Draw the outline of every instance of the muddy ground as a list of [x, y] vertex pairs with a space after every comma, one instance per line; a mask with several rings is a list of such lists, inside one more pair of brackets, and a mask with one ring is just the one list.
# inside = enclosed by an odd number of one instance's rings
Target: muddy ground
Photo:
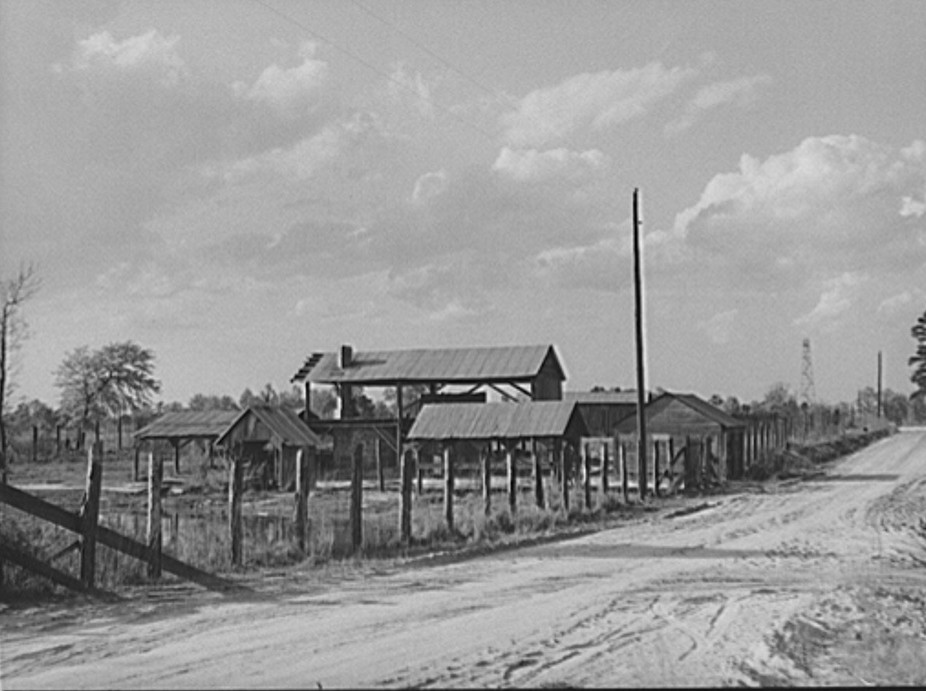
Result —
[[926, 429], [898, 433], [832, 465], [820, 477], [767, 484], [763, 490], [716, 496], [697, 511], [660, 511], [616, 528], [572, 539], [470, 558], [337, 566], [320, 575], [291, 570], [264, 573], [250, 594], [220, 595], [180, 584], [139, 592], [135, 599], [113, 605], [83, 601], [63, 607], [11, 608], [0, 614], [0, 682], [4, 689], [35, 687], [136, 687], [541, 686], [853, 685], [926, 683], [926, 498]]

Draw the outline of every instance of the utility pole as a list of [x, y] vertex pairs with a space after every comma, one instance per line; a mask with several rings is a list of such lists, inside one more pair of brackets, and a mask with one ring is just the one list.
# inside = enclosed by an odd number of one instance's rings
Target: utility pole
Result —
[[635, 187], [633, 195], [633, 246], [634, 268], [635, 316], [635, 325], [637, 377], [637, 423], [638, 441], [639, 493], [641, 501], [645, 500], [647, 489], [647, 460], [646, 456], [647, 446], [645, 417], [644, 413], [645, 393], [642, 288], [642, 273], [639, 228], [640, 224], [638, 202], [639, 190]]
[[877, 416], [879, 420], [882, 416], [882, 351], [878, 351], [877, 389]]

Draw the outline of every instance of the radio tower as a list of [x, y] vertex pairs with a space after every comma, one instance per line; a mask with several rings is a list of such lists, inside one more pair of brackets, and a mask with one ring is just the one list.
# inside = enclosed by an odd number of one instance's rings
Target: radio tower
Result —
[[801, 379], [799, 399], [801, 403], [807, 403], [810, 407], [815, 403], [816, 397], [812, 360], [810, 339], [805, 337], [803, 340], [802, 357]]

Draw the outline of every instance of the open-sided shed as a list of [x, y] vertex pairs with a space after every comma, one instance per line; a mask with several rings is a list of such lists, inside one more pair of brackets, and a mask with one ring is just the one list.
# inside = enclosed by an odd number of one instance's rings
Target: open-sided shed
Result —
[[323, 444], [320, 439], [295, 412], [287, 408], [254, 404], [240, 412], [216, 440], [216, 444], [245, 461], [258, 476], [256, 480], [262, 485], [268, 485], [272, 479], [278, 488], [286, 488], [294, 482], [296, 455], [301, 448], [311, 455]]
[[180, 450], [186, 445], [194, 441], [204, 441], [208, 443], [208, 449], [211, 458], [213, 444], [240, 412], [236, 410], [185, 410], [165, 413], [134, 434], [136, 455], [135, 475], [137, 479], [138, 455], [145, 442], [165, 441], [173, 447], [175, 470], [179, 473], [179, 460]]

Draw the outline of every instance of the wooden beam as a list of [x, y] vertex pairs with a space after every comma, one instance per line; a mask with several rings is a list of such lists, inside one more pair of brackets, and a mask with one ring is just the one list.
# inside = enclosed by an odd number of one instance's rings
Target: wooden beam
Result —
[[239, 566], [242, 562], [241, 498], [243, 475], [243, 460], [238, 453], [232, 452], [229, 456], [229, 481], [228, 485], [229, 499], [229, 524], [231, 556], [231, 562], [233, 566]]
[[587, 443], [584, 448], [583, 460], [583, 489], [584, 507], [588, 510], [592, 509], [591, 488], [591, 457], [589, 445]]
[[10, 545], [0, 542], [0, 559], [17, 565], [27, 570], [49, 579], [55, 583], [76, 591], [89, 593], [101, 597], [118, 600], [119, 598], [108, 592], [88, 587], [80, 580], [73, 577]]
[[357, 444], [354, 451], [352, 462], [350, 516], [351, 543], [353, 552], [358, 552], [362, 546], [362, 493], [363, 471], [363, 444]]
[[300, 552], [305, 553], [307, 544], [306, 535], [307, 511], [307, 503], [309, 492], [309, 474], [308, 470], [309, 450], [307, 446], [296, 450], [295, 469], [295, 481], [294, 502], [293, 521], [296, 544]]
[[412, 477], [414, 456], [415, 452], [410, 448], [400, 457], [400, 484], [401, 488], [400, 499], [400, 538], [403, 544], [408, 544], [411, 539], [411, 507]]
[[96, 531], [98, 523], [102, 474], [102, 459], [103, 451], [102, 444], [96, 441], [88, 451], [88, 466], [85, 492], [80, 510], [81, 530], [81, 543], [80, 558], [81, 580], [87, 589], [94, 588], [95, 574]]
[[443, 448], [444, 474], [444, 509], [445, 521], [448, 529], [452, 534], [454, 527], [453, 503], [454, 481], [454, 475], [452, 445], [451, 443], [444, 443]]
[[502, 389], [497, 385], [493, 383], [488, 383], [488, 386], [500, 394], [501, 396], [507, 400], [515, 402], [518, 400]]
[[545, 504], [544, 489], [544, 483], [542, 467], [540, 456], [538, 452], [536, 438], [531, 438], [531, 453], [533, 464], [533, 474], [534, 484], [535, 504], [538, 508], [543, 509]]
[[484, 516], [489, 517], [491, 509], [491, 490], [492, 468], [491, 469], [492, 454], [491, 443], [489, 442], [483, 448], [481, 452], [482, 468], [482, 487]]
[[515, 450], [512, 445], [506, 443], [507, 488], [509, 510], [512, 515], [515, 513], [517, 504], [517, 474]]

